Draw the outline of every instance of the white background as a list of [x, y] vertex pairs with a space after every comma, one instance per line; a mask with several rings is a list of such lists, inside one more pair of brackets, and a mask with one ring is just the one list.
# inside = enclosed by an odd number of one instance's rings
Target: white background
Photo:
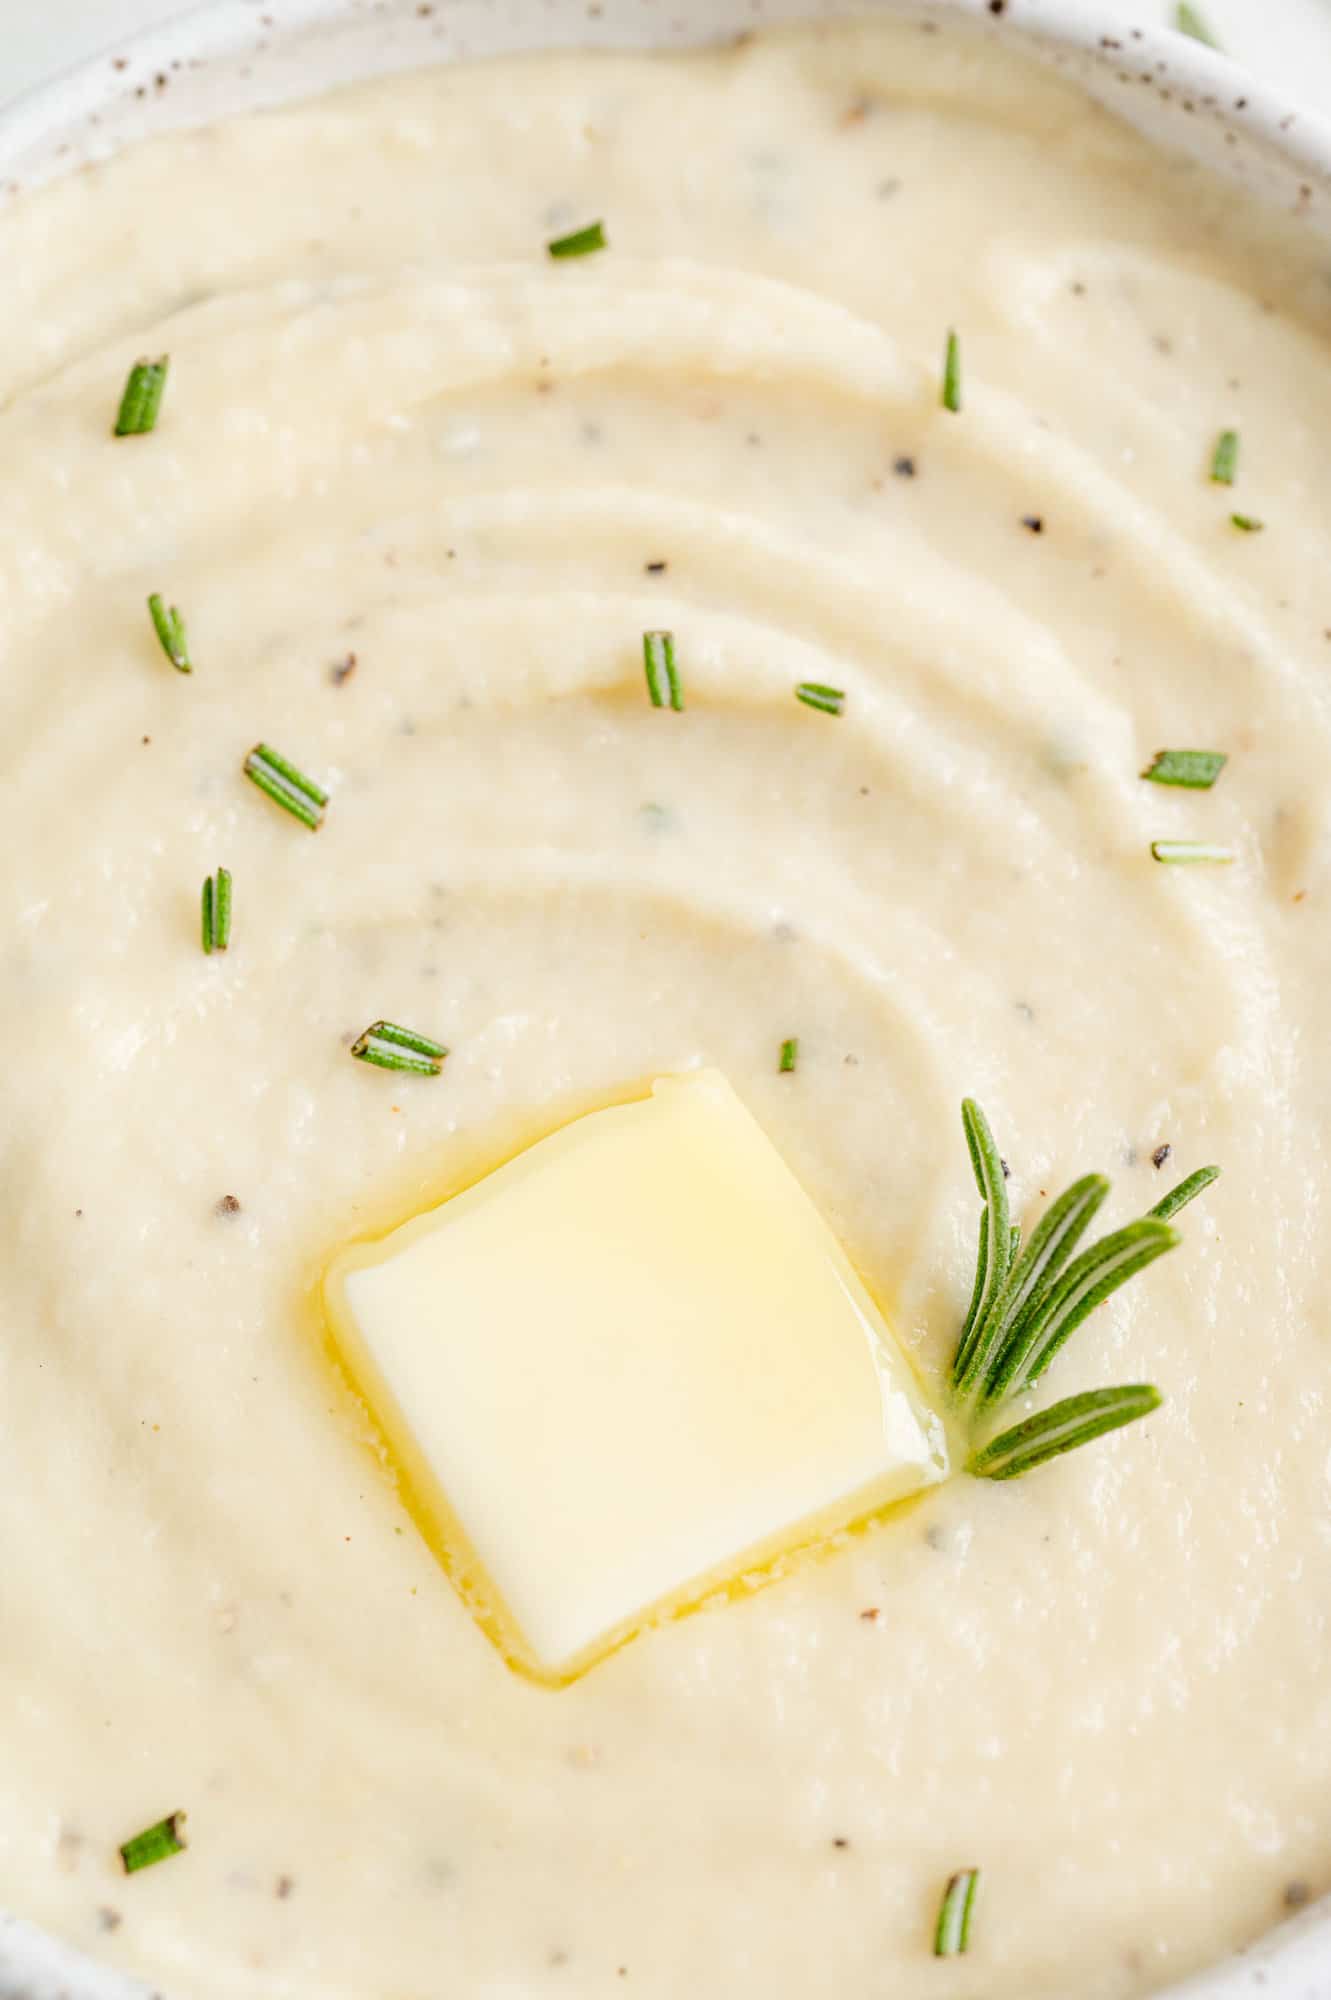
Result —
[[[0, 102], [149, 26], [193, 10], [181, 0], [0, 0]], [[1296, 101], [1313, 102], [1331, 112], [1331, 0], [1196, 0], [1200, 11], [1228, 52], [1279, 85]], [[1174, 19], [1174, 0], [1067, 0], [1068, 8], [1096, 19], [1159, 25]]]

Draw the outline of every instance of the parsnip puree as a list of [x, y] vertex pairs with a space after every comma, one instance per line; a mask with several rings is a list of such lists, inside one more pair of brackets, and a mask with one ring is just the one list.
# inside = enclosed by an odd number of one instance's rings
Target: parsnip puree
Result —
[[[0, 210], [0, 674], [4, 1080], [0, 1901], [179, 2000], [976, 2000], [1130, 2000], [1220, 1956], [1331, 1883], [1331, 1478], [1326, 1395], [1331, 629], [1327, 251], [1306, 220], [1271, 214], [1145, 141], [989, 35], [859, 23], [682, 57], [554, 55], [428, 72], [143, 146]], [[389, 1433], [337, 1364], [322, 1305], [328, 1272], [578, 1118], [710, 1071], [724, 1076], [899, 1347], [912, 1405], [947, 1422], [952, 1475], [757, 1587], [643, 1631], [561, 1687], [514, 1671], [420, 1532]], [[1116, 1230], [1211, 1160], [1225, 1177], [1174, 1223], [1182, 1242], [1091, 1317], [1011, 1420], [1105, 1384], [1156, 1384], [1157, 1413], [1008, 1484], [972, 1478], [948, 1380], [974, 1277], [979, 1203], [957, 1111], [970, 1094], [989, 1112], [1026, 1234], [1077, 1175], [1111, 1176], [1099, 1230]], [[932, 1956], [943, 1885], [970, 1866], [983, 1878], [966, 1955]], [[403, 1072], [352, 1059], [366, 1025], [388, 1021], [449, 1052]], [[132, 366], [170, 357], [155, 428], [111, 435]], [[117, 1847], [180, 1809], [188, 1848], [127, 1877]], [[242, 768], [266, 744], [309, 783], [304, 819], [264, 792]], [[199, 885], [223, 867], [234, 881], [228, 949], [200, 949]], [[1222, 754], [1204, 787], [1144, 781], [1159, 750]], [[737, 1257], [792, 1257], [794, 1233], [757, 1228]], [[552, 258], [548, 246], [601, 220], [606, 247]], [[575, 1470], [593, 1494], [595, 1424]]]

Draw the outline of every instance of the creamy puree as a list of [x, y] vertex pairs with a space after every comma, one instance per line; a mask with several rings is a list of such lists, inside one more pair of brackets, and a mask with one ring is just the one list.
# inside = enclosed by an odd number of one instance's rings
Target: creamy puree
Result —
[[[814, 1996], [1141, 1995], [1258, 1932], [1331, 1878], [1331, 1464], [1326, 1393], [1330, 635], [1327, 255], [1303, 224], [1262, 214], [987, 39], [856, 25], [676, 60], [568, 55], [421, 75], [150, 145], [11, 206], [0, 221], [7, 308], [0, 363], [4, 1106], [0, 1882], [11, 1905], [183, 1999]], [[1180, 1223], [1187, 1242], [1093, 1319], [1055, 1367], [1051, 1389], [1154, 1380], [1169, 1399], [1156, 1417], [1005, 1488], [961, 1478], [771, 1590], [647, 1635], [561, 1693], [509, 1673], [415, 1533], [361, 1410], [329, 1368], [312, 1300], [328, 1259], [360, 1233], [388, 1228], [574, 1113], [702, 1064], [725, 1072], [844, 1241], [936, 1395], [971, 1288], [977, 1204], [957, 1114], [965, 1090], [983, 1101], [1010, 1163], [1016, 1215], [1091, 1167], [1113, 1173], [1112, 1225], [1212, 1158], [1227, 1175]], [[241, 759], [266, 739], [333, 794], [314, 836], [244, 782]], [[452, 1046], [438, 1081], [363, 1068], [348, 1041], [381, 1015]], [[968, 1864], [985, 1872], [971, 1955], [929, 1957], [941, 1884]], [[168, 351], [172, 375], [152, 437], [109, 436], [129, 364]], [[1137, 774], [1162, 745], [1229, 753], [1213, 792], [1163, 791]], [[189, 1852], [126, 1880], [116, 1844], [177, 1807], [189, 1812]], [[198, 948], [198, 884], [220, 862], [235, 872], [234, 942], [224, 959]], [[686, 713], [647, 704], [640, 635], [676, 631]], [[150, 590], [186, 613], [196, 671], [173, 673], [145, 617]], [[1154, 838], [1228, 843], [1232, 867], [1158, 866]], [[610, 249], [556, 265], [546, 240], [603, 215]], [[961, 334], [964, 410], [938, 407], [947, 327]], [[1243, 439], [1236, 487], [1206, 477], [1223, 426]], [[794, 701], [803, 679], [846, 689], [840, 718]]]

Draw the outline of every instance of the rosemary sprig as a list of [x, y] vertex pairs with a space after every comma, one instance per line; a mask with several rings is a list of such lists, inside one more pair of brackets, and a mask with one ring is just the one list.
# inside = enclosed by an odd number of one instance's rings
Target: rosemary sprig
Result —
[[980, 1871], [974, 1867], [954, 1873], [946, 1886], [939, 1910], [934, 1937], [934, 1956], [945, 1957], [965, 1953], [969, 1948], [970, 1929], [979, 1887]]
[[1202, 750], [1166, 749], [1157, 752], [1149, 766], [1142, 770], [1141, 777], [1157, 784], [1195, 789], [1211, 789], [1228, 761], [1226, 753]]
[[644, 633], [643, 644], [645, 677], [652, 706], [659, 708], [667, 706], [675, 712], [682, 712], [684, 707], [682, 684], [677, 665], [674, 634], [666, 630]]
[[796, 698], [805, 704], [821, 712], [836, 716], [843, 714], [845, 700], [845, 691], [824, 684], [803, 682], [798, 684], [795, 689]]
[[1258, 533], [1264, 531], [1265, 523], [1261, 519], [1245, 513], [1233, 512], [1230, 517], [1231, 523], [1234, 528], [1244, 533]]
[[202, 947], [205, 954], [227, 950], [230, 940], [232, 901], [232, 877], [229, 870], [219, 866], [216, 876], [205, 878], [202, 891]]
[[317, 830], [322, 823], [328, 800], [327, 793], [278, 752], [265, 744], [258, 744], [246, 756], [243, 767], [246, 776], [271, 799], [312, 831]]
[[553, 260], [562, 260], [579, 257], [606, 249], [608, 244], [603, 221], [598, 221], [549, 242], [547, 246], [548, 254]]
[[1228, 429], [1220, 433], [1213, 454], [1210, 477], [1213, 482], [1228, 485], [1234, 484], [1237, 472], [1239, 453], [1239, 434], [1236, 430]]
[[153, 361], [140, 360], [132, 368], [126, 383], [113, 431], [114, 436], [121, 437], [151, 433], [156, 425], [164, 392], [169, 366], [169, 357], [164, 355]]
[[365, 1030], [352, 1045], [351, 1054], [359, 1060], [387, 1070], [437, 1077], [449, 1052], [446, 1047], [412, 1030], [380, 1020]]
[[[1107, 1197], [1110, 1183], [1100, 1175], [1084, 1175], [1048, 1207], [1024, 1248], [1010, 1221], [1003, 1165], [983, 1111], [969, 1098], [962, 1104], [963, 1126], [982, 1200], [975, 1285], [952, 1364], [952, 1385], [958, 1400], [978, 1416], [1035, 1386], [1064, 1344], [1095, 1308], [1180, 1241], [1169, 1221], [1219, 1176], [1218, 1167], [1200, 1168], [1167, 1195], [1149, 1212], [1073, 1256], [1082, 1236]], [[1076, 1398], [1035, 1420], [975, 1456], [983, 1476], [1012, 1477], [1147, 1410], [1131, 1401], [1156, 1391], [1134, 1390], [1095, 1393], [1129, 1400], [1121, 1404]]]
[[186, 1816], [183, 1811], [177, 1811], [121, 1844], [119, 1851], [126, 1874], [132, 1874], [182, 1852], [187, 1845], [183, 1832]]
[[1216, 864], [1223, 865], [1232, 863], [1235, 857], [1232, 849], [1214, 843], [1174, 840], [1152, 841], [1150, 851], [1153, 859], [1160, 863], [1182, 865]]
[[959, 413], [962, 406], [961, 381], [961, 358], [959, 337], [956, 331], [950, 329], [947, 334], [941, 392], [942, 407], [951, 413]]
[[1095, 1390], [1069, 1397], [998, 1436], [970, 1457], [966, 1469], [975, 1477], [1004, 1480], [1021, 1476], [1056, 1456], [1077, 1448], [1156, 1410], [1163, 1400], [1158, 1390], [1151, 1385], [1131, 1385]]
[[799, 1039], [793, 1037], [782, 1041], [779, 1058], [779, 1073], [786, 1074], [793, 1073], [797, 1067], [799, 1051]]
[[166, 656], [177, 671], [187, 674], [192, 672], [192, 664], [189, 654], [186, 630], [182, 615], [176, 606], [167, 607], [160, 594], [154, 593], [146, 600], [156, 634]]

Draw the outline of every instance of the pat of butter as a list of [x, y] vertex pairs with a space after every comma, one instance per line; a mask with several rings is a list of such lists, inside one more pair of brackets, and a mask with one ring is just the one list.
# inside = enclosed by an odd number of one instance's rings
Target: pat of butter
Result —
[[330, 1267], [325, 1292], [336, 1339], [396, 1458], [427, 1536], [513, 1662], [542, 1678], [566, 1681], [634, 1630], [946, 1476], [945, 1436], [884, 1320], [818, 1212], [720, 1073], [709, 1072], [657, 1083], [651, 1098], [589, 1114], [381, 1241], [351, 1249]]

